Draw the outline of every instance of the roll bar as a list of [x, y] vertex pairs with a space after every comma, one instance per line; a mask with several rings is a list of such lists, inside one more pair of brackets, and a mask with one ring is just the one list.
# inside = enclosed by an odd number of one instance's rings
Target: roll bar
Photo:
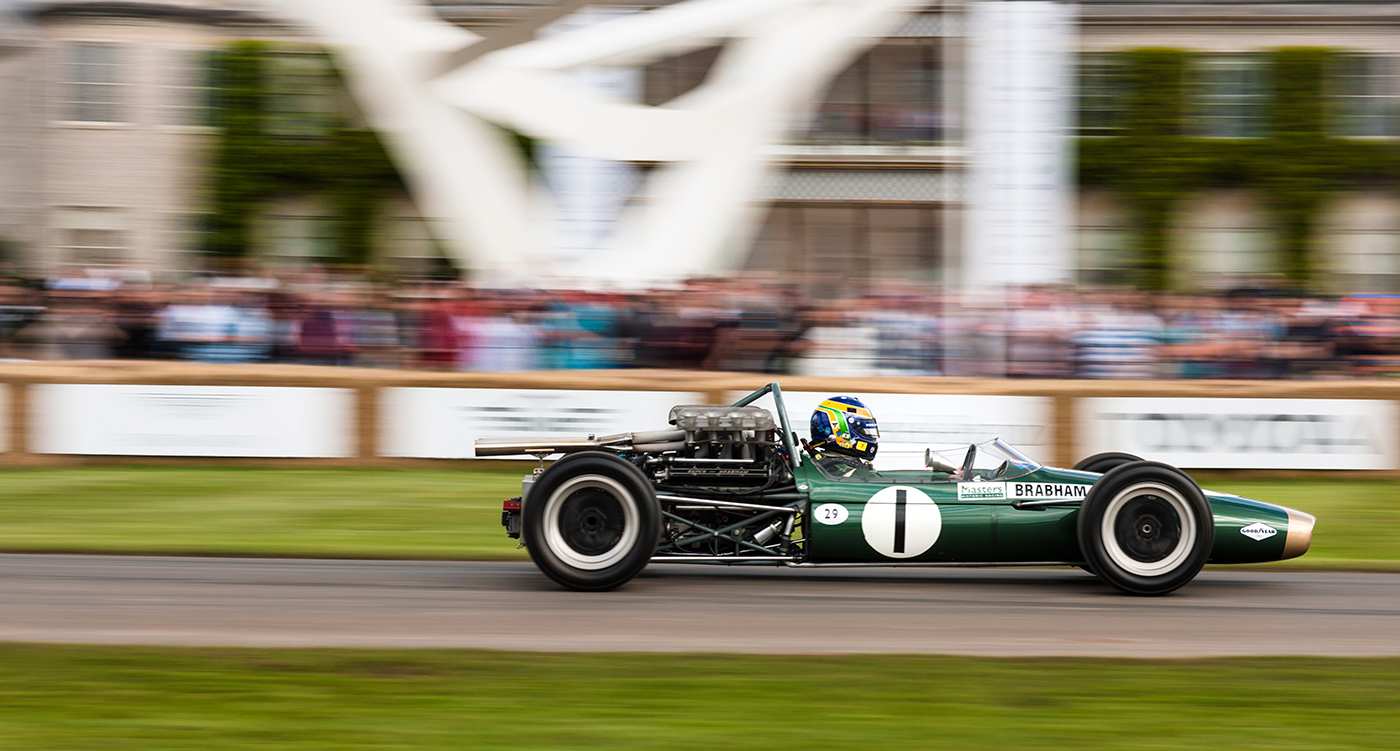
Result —
[[741, 407], [749, 405], [763, 396], [772, 393], [781, 428], [783, 444], [788, 452], [794, 472], [801, 463], [801, 457], [797, 449], [782, 395], [780, 385], [775, 381], [749, 394], [730, 406]]

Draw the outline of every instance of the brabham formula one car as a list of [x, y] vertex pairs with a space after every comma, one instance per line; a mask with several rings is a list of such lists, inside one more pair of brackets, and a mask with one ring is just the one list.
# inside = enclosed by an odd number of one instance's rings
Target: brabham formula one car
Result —
[[[559, 584], [576, 590], [604, 590], [624, 584], [650, 563], [770, 564], [803, 567], [869, 565], [1077, 565], [1126, 593], [1164, 595], [1191, 581], [1206, 563], [1253, 563], [1300, 557], [1309, 547], [1315, 518], [1298, 511], [1233, 495], [1203, 491], [1186, 473], [1171, 466], [1114, 453], [1091, 456], [1073, 469], [1047, 468], [999, 439], [925, 454], [925, 468], [835, 475], [824, 468], [793, 433], [778, 384], [772, 383], [729, 406], [677, 406], [670, 411], [671, 429], [565, 441], [476, 441], [477, 456], [564, 454], [563, 458], [525, 478], [521, 497], [506, 501], [502, 519], [510, 538], [520, 538], [539, 569]], [[777, 415], [752, 403], [771, 393]]]

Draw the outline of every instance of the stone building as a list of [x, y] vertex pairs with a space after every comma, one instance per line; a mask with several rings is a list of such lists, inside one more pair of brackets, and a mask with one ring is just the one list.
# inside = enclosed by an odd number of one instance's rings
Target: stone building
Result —
[[[1181, 194], [1167, 207], [1166, 275], [1175, 286], [1189, 288], [1219, 286], [1251, 278], [1274, 281], [1290, 263], [1289, 203], [1305, 202], [1306, 233], [1310, 287], [1331, 292], [1400, 293], [1400, 161], [1394, 156], [1400, 135], [1400, 4], [1371, 0], [1304, 2], [1225, 0], [1186, 3], [1157, 0], [1129, 3], [1088, 0], [1080, 3], [1079, 54], [1079, 132], [1083, 154], [1131, 129], [1131, 76], [1152, 73], [1132, 66], [1132, 50], [1177, 50], [1183, 54], [1179, 79], [1182, 111], [1174, 144], [1162, 142], [1160, 160], [1179, 152], [1184, 162], [1205, 155], [1225, 174], [1201, 176], [1175, 190]], [[1119, 276], [1137, 241], [1128, 191], [1086, 184], [1079, 194], [1078, 271], [1084, 281], [1109, 281]], [[1286, 187], [1323, 176], [1325, 185]]]
[[32, 272], [53, 273], [67, 265], [162, 271], [187, 268], [199, 247], [198, 230], [213, 131], [207, 118], [209, 52], [230, 40], [268, 32], [258, 17], [220, 2], [143, 3], [50, 2], [19, 5], [30, 31], [29, 48], [0, 62], [8, 86], [1, 112], [13, 145], [0, 172], [0, 190], [5, 191], [6, 237], [21, 253], [21, 264]]
[[[321, 86], [330, 77], [300, 31], [252, 0], [168, 0], [132, 3], [59, 1], [14, 3], [19, 16], [0, 30], [0, 170], [0, 237], [12, 261], [43, 274], [71, 265], [146, 269], [159, 275], [178, 275], [199, 267], [210, 203], [210, 165], [218, 137], [207, 112], [220, 85], [209, 64], [211, 54], [240, 39], [268, 39], [281, 51], [274, 74], [288, 128], [329, 109], [355, 119], [354, 102]], [[966, 64], [970, 40], [967, 3], [946, 1], [912, 18], [861, 55], [775, 149], [784, 174], [763, 188], [767, 211], [747, 259], [748, 271], [816, 286], [953, 282], [965, 256], [970, 152]], [[1300, 48], [1330, 49], [1320, 83], [1327, 145], [1372, 143], [1383, 157], [1400, 132], [1400, 5], [1370, 0], [1331, 3], [1251, 0], [1084, 0], [1076, 4], [1076, 91], [1059, 92], [1075, 109], [1079, 167], [1112, 160], [1111, 145], [1132, 132], [1132, 51], [1165, 48], [1183, 51], [1181, 140], [1201, 149], [1288, 157], [1285, 142], [1272, 152], [1250, 144], [1271, 142], [1276, 51]], [[1278, 279], [1306, 234], [1309, 282], [1318, 290], [1400, 292], [1400, 195], [1384, 169], [1330, 175], [1326, 194], [1294, 207], [1276, 187], [1278, 173], [1225, 166], [1224, 174], [1176, 186], [1165, 219], [1153, 226], [1140, 196], [1153, 173], [1136, 171], [1138, 182], [1087, 179], [1072, 199], [1064, 280], [1085, 283], [1133, 282], [1145, 253], [1157, 252], [1164, 283], [1186, 288]], [[259, 208], [253, 235], [254, 253], [268, 260], [311, 261], [336, 257], [333, 211], [324, 195], [298, 193], [294, 186]], [[438, 250], [433, 233], [404, 194], [396, 194], [378, 208], [373, 240], [378, 254], [411, 272], [429, 267]], [[639, 70], [638, 98], [661, 103], [698, 84], [721, 51], [711, 46]], [[441, 17], [488, 36], [554, 4], [546, 0], [434, 2]], [[609, 5], [637, 8], [658, 4], [617, 0]]]
[[[237, 40], [266, 39], [277, 52], [268, 74], [274, 95], [268, 116], [277, 137], [315, 137], [318, 124], [330, 115], [355, 116], [325, 59], [301, 31], [267, 13], [261, 4], [220, 0], [169, 0], [157, 2], [125, 3], [62, 1], [20, 3], [13, 8], [26, 31], [0, 62], [0, 236], [20, 272], [52, 275], [77, 268], [174, 280], [203, 267], [211, 200], [211, 175], [218, 134], [213, 114], [221, 86], [215, 56]], [[261, 208], [253, 230], [255, 250], [262, 261], [330, 260], [335, 257], [326, 196], [301, 194], [294, 185]], [[437, 254], [426, 227], [401, 191], [381, 208], [375, 231], [379, 244], [411, 256]]]

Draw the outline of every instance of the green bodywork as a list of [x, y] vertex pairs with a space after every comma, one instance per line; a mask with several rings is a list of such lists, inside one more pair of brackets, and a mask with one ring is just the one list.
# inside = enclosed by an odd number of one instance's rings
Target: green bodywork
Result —
[[[960, 483], [928, 470], [905, 470], [879, 473], [873, 478], [833, 478], [822, 473], [808, 456], [796, 472], [798, 488], [808, 493], [812, 511], [834, 503], [849, 512], [839, 524], [824, 523], [810, 512], [805, 523], [807, 561], [817, 563], [894, 562], [925, 563], [1029, 563], [1076, 562], [1082, 560], [1077, 531], [1078, 505], [1018, 507], [1012, 497], [968, 499], [969, 490], [959, 499], [959, 484], [979, 489], [1001, 483]], [[1277, 505], [1205, 490], [1215, 520], [1215, 540], [1211, 558], [1212, 563], [1243, 563], [1273, 561], [1281, 559], [1289, 524], [1287, 510]], [[894, 558], [874, 549], [862, 524], [872, 496], [886, 488], [900, 488], [924, 494], [937, 506], [941, 529], [931, 547], [915, 556]], [[1033, 486], [1053, 485], [1055, 489], [1082, 488], [1081, 492], [1056, 492], [1050, 496], [1083, 497], [1101, 474], [1045, 467], [1006, 483]], [[1242, 528], [1261, 522], [1277, 529], [1277, 535], [1258, 541], [1241, 533]], [[872, 526], [871, 534], [894, 534], [888, 523]], [[880, 502], [892, 502], [888, 492]]]
[[[834, 477], [823, 473], [807, 450], [799, 449], [779, 384], [771, 383], [733, 404], [738, 408], [771, 393], [781, 426], [780, 438], [789, 456], [800, 459], [792, 468], [797, 489], [811, 499], [803, 519], [804, 561], [811, 563], [920, 563], [953, 564], [1075, 563], [1083, 560], [1077, 533], [1079, 505], [1102, 474], [1027, 464], [1028, 473], [965, 483], [951, 480], [949, 473], [931, 469], [876, 472], [864, 477]], [[1274, 561], [1282, 559], [1291, 522], [1288, 508], [1231, 495], [1203, 491], [1212, 509], [1215, 530], [1211, 563], [1245, 563]], [[1273, 528], [1273, 534], [1260, 540], [1243, 533], [1244, 528], [1261, 523]], [[882, 553], [871, 540], [897, 551]], [[891, 504], [897, 508], [874, 509], [876, 504]]]

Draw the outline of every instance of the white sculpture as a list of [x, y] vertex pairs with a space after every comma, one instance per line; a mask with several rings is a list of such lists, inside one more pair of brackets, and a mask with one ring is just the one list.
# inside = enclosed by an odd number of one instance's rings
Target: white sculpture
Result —
[[[454, 70], [450, 59], [483, 39], [444, 21], [418, 0], [266, 0], [305, 23], [338, 51], [354, 95], [373, 126], [389, 136], [391, 150], [425, 215], [432, 218], [462, 265], [499, 280], [526, 276], [639, 285], [732, 268], [741, 264], [762, 213], [754, 199], [770, 167], [769, 155], [796, 115], [816, 103], [830, 81], [879, 37], [927, 2], [912, 0], [690, 0], [480, 54]], [[581, 259], [564, 259], [538, 241], [526, 167], [503, 132], [491, 123], [597, 158], [661, 162], [605, 247]], [[597, 66], [636, 66], [727, 40], [728, 44], [701, 86], [657, 108], [616, 100], [570, 80], [571, 72]]]

